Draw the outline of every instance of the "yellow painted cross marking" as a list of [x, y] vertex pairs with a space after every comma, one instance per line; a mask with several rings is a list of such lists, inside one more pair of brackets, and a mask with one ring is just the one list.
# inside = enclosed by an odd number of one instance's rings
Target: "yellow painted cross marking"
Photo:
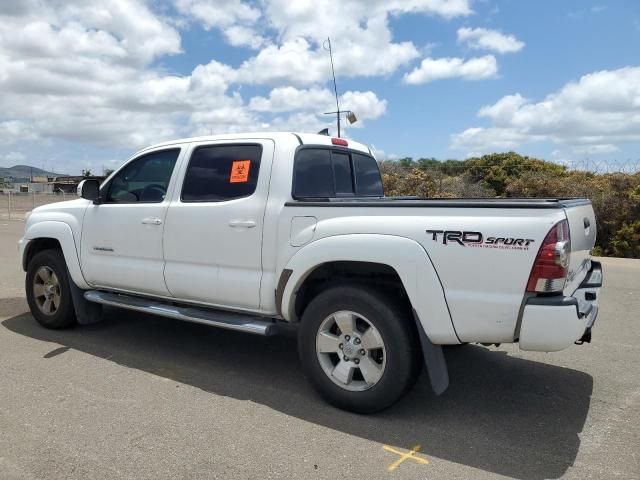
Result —
[[429, 463], [427, 459], [415, 455], [422, 447], [419, 445], [414, 446], [411, 450], [406, 453], [395, 449], [384, 444], [383, 447], [386, 451], [400, 455], [400, 458], [388, 466], [388, 471], [390, 472], [394, 471], [400, 464], [409, 459], [410, 459], [420, 464], [425, 465]]

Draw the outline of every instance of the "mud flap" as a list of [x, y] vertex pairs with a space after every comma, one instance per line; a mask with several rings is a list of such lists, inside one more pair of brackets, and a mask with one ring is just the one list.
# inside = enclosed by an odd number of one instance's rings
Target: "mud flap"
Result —
[[441, 345], [435, 345], [431, 343], [424, 330], [415, 310], [413, 310], [413, 315], [419, 334], [424, 360], [432, 388], [436, 396], [441, 394], [449, 387], [449, 381], [448, 370]]
[[84, 290], [80, 289], [73, 281], [69, 274], [69, 281], [73, 304], [76, 315], [77, 322], [82, 325], [86, 325], [99, 322], [102, 318], [102, 305], [85, 300], [84, 295]]

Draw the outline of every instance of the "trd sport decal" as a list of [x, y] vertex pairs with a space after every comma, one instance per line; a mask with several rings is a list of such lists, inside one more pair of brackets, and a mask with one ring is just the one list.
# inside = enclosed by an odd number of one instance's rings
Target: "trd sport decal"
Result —
[[427, 233], [432, 235], [432, 240], [437, 242], [441, 241], [445, 246], [451, 243], [466, 246], [480, 248], [514, 249], [517, 250], [528, 250], [530, 245], [535, 241], [530, 239], [511, 237], [500, 237], [490, 236], [485, 239], [481, 232], [467, 231], [454, 231], [432, 230], [426, 230]]

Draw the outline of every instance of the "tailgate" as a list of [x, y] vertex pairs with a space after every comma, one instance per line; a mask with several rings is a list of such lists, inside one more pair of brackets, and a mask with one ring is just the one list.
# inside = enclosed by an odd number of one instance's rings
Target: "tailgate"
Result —
[[596, 238], [596, 221], [593, 209], [590, 201], [586, 200], [573, 200], [563, 204], [566, 216], [569, 224], [571, 245], [571, 252], [566, 284], [564, 290], [564, 295], [572, 295], [586, 276], [591, 266], [591, 249], [594, 247]]

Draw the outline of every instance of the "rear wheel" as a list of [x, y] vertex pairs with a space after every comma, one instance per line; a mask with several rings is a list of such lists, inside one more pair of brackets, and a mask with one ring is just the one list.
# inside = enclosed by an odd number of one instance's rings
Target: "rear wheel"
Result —
[[381, 293], [366, 286], [344, 285], [325, 290], [312, 300], [304, 312], [299, 332], [299, 353], [305, 374], [323, 397], [337, 407], [360, 413], [371, 413], [388, 407], [394, 403], [413, 385], [421, 364], [415, 328], [404, 307]]
[[72, 301], [68, 274], [64, 258], [60, 250], [45, 250], [35, 254], [29, 263], [25, 281], [26, 296], [31, 312], [38, 323], [47, 328], [56, 329], [68, 328], [76, 325], [76, 319]]

